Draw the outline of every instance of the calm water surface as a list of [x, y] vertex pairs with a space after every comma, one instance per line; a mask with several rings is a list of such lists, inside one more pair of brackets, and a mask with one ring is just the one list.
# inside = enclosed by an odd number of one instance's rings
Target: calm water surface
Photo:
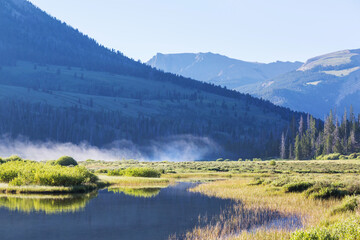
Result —
[[31, 199], [0, 197], [0, 240], [39, 240], [43, 239], [52, 240], [93, 240], [97, 239], [112, 240], [163, 240], [175, 233], [184, 233], [197, 225], [199, 215], [211, 217], [219, 214], [221, 210], [231, 205], [233, 201], [209, 197], [196, 193], [191, 193], [186, 190], [195, 183], [182, 183], [164, 189], [130, 190], [102, 190], [97, 193], [66, 199]]

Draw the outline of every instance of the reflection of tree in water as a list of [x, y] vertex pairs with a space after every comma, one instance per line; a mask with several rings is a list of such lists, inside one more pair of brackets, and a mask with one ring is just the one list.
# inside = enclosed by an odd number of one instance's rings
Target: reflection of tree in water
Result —
[[47, 214], [71, 213], [83, 210], [90, 200], [97, 196], [97, 192], [93, 192], [86, 194], [62, 195], [0, 195], [0, 208], [4, 208], [8, 209], [12, 211], [16, 211], [28, 213], [37, 212], [43, 212]]
[[123, 193], [123, 194], [135, 197], [149, 198], [157, 196], [160, 192], [161, 188], [134, 188], [125, 187], [121, 188], [108, 188], [108, 191], [116, 193]]

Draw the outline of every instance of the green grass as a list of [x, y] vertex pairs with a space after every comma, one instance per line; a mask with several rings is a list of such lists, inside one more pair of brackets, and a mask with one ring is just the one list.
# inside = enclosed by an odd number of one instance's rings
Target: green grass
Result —
[[259, 173], [269, 174], [280, 173], [288, 174], [299, 173], [360, 173], [360, 160], [312, 160], [296, 161], [292, 160], [266, 161], [212, 161], [186, 162], [144, 162], [133, 160], [126, 160], [110, 162], [89, 160], [90, 161], [80, 162], [79, 164], [95, 171], [110, 171], [115, 169], [136, 168], [149, 168], [157, 170], [166, 174], [166, 175], [177, 174], [214, 174], [230, 174]]
[[301, 230], [296, 232], [291, 235], [291, 240], [355, 240], [360, 239], [360, 217], [351, 217], [351, 218], [326, 226], [315, 227], [307, 230]]
[[128, 168], [124, 169], [120, 169], [112, 170], [108, 172], [108, 176], [119, 176], [136, 177], [155, 178], [160, 178], [161, 174], [162, 173], [158, 170], [153, 169], [149, 168]]
[[0, 165], [0, 184], [0, 192], [21, 193], [29, 193], [52, 192], [56, 193], [71, 192], [82, 192], [92, 190], [98, 186], [96, 185], [98, 178], [84, 167], [79, 166], [71, 167], [66, 167], [62, 166], [36, 162], [16, 160], [17, 161], [8, 161]]
[[98, 175], [99, 179], [103, 182], [113, 186], [139, 186], [146, 187], [163, 186], [167, 186], [172, 182], [168, 179], [164, 178], [152, 178], [132, 177], [112, 176], [102, 175]]
[[141, 188], [125, 187], [119, 188], [120, 187], [114, 188], [115, 187], [112, 187], [108, 188], [108, 191], [115, 193], [122, 193], [129, 196], [136, 197], [147, 198], [151, 198], [157, 196], [160, 192], [161, 188], [145, 188], [141, 187]]

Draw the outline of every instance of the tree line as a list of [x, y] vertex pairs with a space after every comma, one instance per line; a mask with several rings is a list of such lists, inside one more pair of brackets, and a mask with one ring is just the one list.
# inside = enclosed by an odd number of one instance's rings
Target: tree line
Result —
[[280, 158], [285, 159], [295, 159], [299, 160], [304, 159], [313, 159], [323, 155], [334, 153], [346, 155], [356, 152], [360, 152], [360, 114], [356, 117], [351, 105], [349, 113], [348, 114], [346, 108], [341, 120], [331, 110], [324, 122], [317, 120], [310, 115], [301, 116], [298, 122], [293, 119], [292, 123], [288, 129], [282, 134], [280, 146]]

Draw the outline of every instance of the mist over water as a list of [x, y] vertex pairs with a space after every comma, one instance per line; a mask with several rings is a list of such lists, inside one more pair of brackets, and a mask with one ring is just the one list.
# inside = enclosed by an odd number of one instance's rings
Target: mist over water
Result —
[[85, 142], [79, 144], [67, 143], [59, 143], [50, 141], [44, 142], [36, 142], [20, 137], [16, 139], [12, 139], [5, 136], [0, 137], [0, 157], [7, 157], [13, 155], [17, 155], [25, 159], [36, 160], [53, 160], [65, 155], [71, 156], [79, 161], [84, 161], [88, 159], [111, 161], [115, 161], [125, 159], [133, 159], [143, 161], [188, 161], [201, 160], [210, 153], [219, 150], [219, 146], [215, 142], [208, 138], [204, 137], [196, 137], [189, 135], [179, 135], [152, 141], [147, 146], [140, 146], [128, 140], [119, 140], [101, 148], [92, 146]]

